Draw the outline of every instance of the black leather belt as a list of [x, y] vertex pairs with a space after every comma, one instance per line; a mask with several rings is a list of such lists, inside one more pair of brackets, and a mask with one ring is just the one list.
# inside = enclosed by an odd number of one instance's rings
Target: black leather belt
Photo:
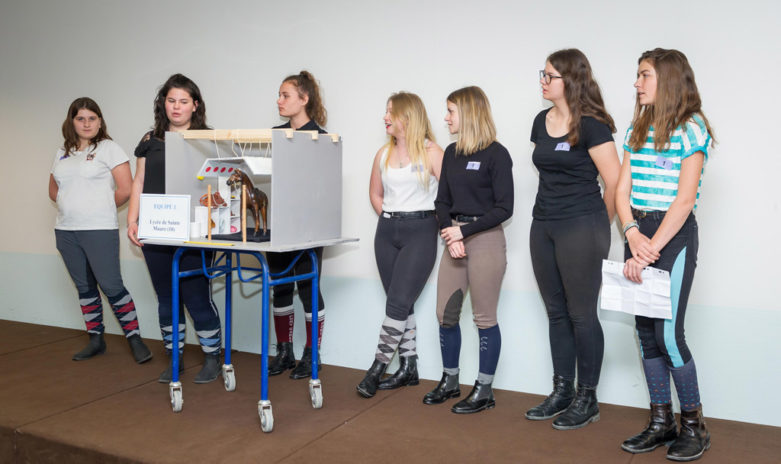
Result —
[[386, 218], [415, 218], [420, 219], [430, 217], [435, 215], [435, 211], [431, 210], [424, 211], [400, 212], [389, 212], [383, 211], [382, 216]]
[[667, 211], [662, 211], [650, 210], [652, 211], [639, 210], [632, 208], [632, 215], [634, 219], [641, 219], [648, 218], [659, 219], [663, 219]]

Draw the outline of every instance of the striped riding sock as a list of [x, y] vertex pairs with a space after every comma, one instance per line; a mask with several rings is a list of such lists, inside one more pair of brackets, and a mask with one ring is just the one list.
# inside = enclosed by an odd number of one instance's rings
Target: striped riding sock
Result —
[[700, 399], [696, 369], [693, 358], [682, 366], [677, 368], [673, 367], [669, 368], [674, 381], [680, 404], [681, 410], [686, 411], [692, 411], [698, 409], [700, 405]]
[[399, 344], [399, 356], [404, 357], [411, 357], [416, 356], [416, 322], [414, 314], [410, 314], [407, 319], [404, 329], [404, 333]]
[[274, 307], [273, 310], [275, 334], [277, 339], [277, 343], [287, 343], [292, 342], [294, 323], [294, 307], [292, 305], [284, 307]]
[[140, 335], [139, 326], [136, 314], [134, 303], [131, 296], [124, 288], [121, 293], [108, 299], [111, 305], [115, 315], [119, 322], [126, 337], [128, 338], [134, 335]]
[[477, 381], [482, 384], [488, 384], [492, 383], [499, 357], [501, 348], [501, 333], [498, 324], [494, 326], [486, 329], [478, 329], [480, 350], [479, 357], [479, 371]]
[[457, 323], [455, 326], [447, 328], [440, 326], [439, 330], [441, 351], [442, 355], [443, 366], [446, 372], [453, 374], [458, 372], [459, 359], [461, 344], [461, 336], [460, 327]]
[[205, 354], [219, 354], [221, 347], [221, 330], [219, 326], [213, 329], [197, 330], [196, 331], [202, 350]]
[[404, 332], [406, 321], [401, 321], [395, 320], [386, 316], [382, 324], [380, 332], [379, 339], [375, 355], [375, 359], [380, 362], [385, 364], [389, 363], [399, 345], [401, 339]]
[[664, 357], [660, 357], [649, 359], [643, 359], [643, 367], [648, 388], [651, 404], [667, 404], [671, 403], [670, 371]]
[[[306, 347], [311, 347], [312, 332], [311, 329], [312, 313], [305, 313], [306, 329]], [[324, 320], [325, 315], [323, 309], [318, 312], [318, 351], [320, 348], [323, 336]]]
[[79, 293], [79, 301], [85, 322], [86, 328], [88, 333], [98, 334], [102, 334], [105, 330], [103, 322], [102, 302], [98, 290], [94, 289], [84, 293]]

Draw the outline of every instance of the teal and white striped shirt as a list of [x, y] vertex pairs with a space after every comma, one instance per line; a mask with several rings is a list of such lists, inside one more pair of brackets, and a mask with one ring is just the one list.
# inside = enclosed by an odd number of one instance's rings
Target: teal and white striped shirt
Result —
[[[630, 205], [634, 208], [640, 210], [667, 211], [678, 193], [678, 184], [682, 161], [697, 152], [702, 152], [707, 160], [711, 137], [703, 121], [698, 115], [694, 115], [690, 120], [676, 129], [670, 139], [667, 150], [659, 152], [654, 149], [654, 129], [650, 126], [646, 142], [639, 151], [634, 151], [628, 144], [634, 127], [629, 128], [626, 135], [623, 148], [630, 154], [629, 158], [631, 169], [632, 187], [630, 199]], [[702, 176], [701, 172], [697, 195], [697, 200], [699, 199]], [[625, 156], [624, 162], [628, 162]]]

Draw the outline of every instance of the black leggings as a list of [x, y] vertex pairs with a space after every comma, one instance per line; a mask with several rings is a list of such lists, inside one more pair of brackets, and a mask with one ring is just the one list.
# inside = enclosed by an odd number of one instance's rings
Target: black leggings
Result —
[[[698, 251], [698, 228], [695, 216], [691, 213], [679, 231], [661, 251], [659, 260], [651, 264], [652, 267], [670, 272], [672, 315], [671, 320], [636, 316], [636, 326], [641, 345], [643, 359], [650, 359], [664, 357], [669, 367], [679, 368], [693, 358], [684, 336], [684, 322], [687, 305], [695, 271]], [[637, 220], [640, 232], [650, 238], [655, 234], [663, 219], [665, 212], [654, 212], [643, 218]], [[628, 245], [625, 246], [625, 260], [632, 256]]]
[[387, 297], [386, 304], [386, 316], [397, 321], [404, 321], [413, 312], [414, 304], [425, 285], [436, 260], [437, 249], [438, 225], [435, 215], [424, 218], [387, 218], [380, 216], [377, 226], [374, 244], [376, 262]]
[[[306, 313], [312, 313], [312, 282], [310, 278], [305, 280], [286, 284], [277, 285], [272, 287], [273, 297], [273, 307], [278, 308], [282, 308], [292, 306], [293, 302], [293, 295], [296, 284], [297, 285], [300, 299]], [[300, 251], [267, 253], [266, 258], [271, 273], [278, 273], [284, 271], [291, 263], [295, 257], [299, 255]], [[289, 275], [300, 275], [312, 272], [311, 260], [309, 254], [305, 251], [298, 260]], [[318, 312], [324, 309], [324, 302], [320, 288], [320, 281], [322, 266], [323, 247], [314, 248], [317, 257], [318, 273]]]
[[[186, 306], [197, 332], [212, 331], [220, 328], [220, 321], [218, 311], [212, 300], [211, 289], [209, 279], [202, 275], [180, 279], [180, 297], [179, 320], [181, 325], [185, 322], [182, 303]], [[171, 326], [172, 320], [172, 270], [173, 258], [177, 247], [145, 244], [142, 249], [154, 289], [157, 295], [159, 322], [161, 327]], [[197, 269], [202, 267], [202, 260], [200, 250], [187, 250], [182, 256], [180, 262], [180, 271]], [[214, 260], [214, 252], [206, 251], [206, 258], [207, 267]]]
[[568, 219], [544, 221], [533, 219], [530, 234], [530, 246], [533, 268], [549, 319], [549, 334], [554, 373], [568, 380], [574, 380], [576, 360], [579, 384], [595, 387], [599, 380], [604, 351], [604, 339], [597, 312], [597, 304], [601, 281], [602, 260], [607, 258], [610, 244], [610, 224], [605, 209], [597, 212]]

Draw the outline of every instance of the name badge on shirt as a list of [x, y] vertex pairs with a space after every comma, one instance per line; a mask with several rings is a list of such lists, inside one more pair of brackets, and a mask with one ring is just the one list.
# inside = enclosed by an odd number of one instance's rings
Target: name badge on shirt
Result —
[[410, 167], [410, 171], [413, 172], [423, 172], [424, 170], [424, 168], [422, 164], [411, 164]]
[[570, 151], [570, 144], [567, 142], [560, 142], [562, 143], [558, 143], [555, 149], [555, 151]]
[[477, 161], [471, 161], [467, 163], [466, 169], [469, 170], [479, 170], [480, 168], [481, 162]]
[[663, 168], [667, 170], [671, 170], [673, 166], [673, 164], [671, 160], [666, 158], [665, 157], [661, 155], [657, 157], [655, 165], [658, 167]]

